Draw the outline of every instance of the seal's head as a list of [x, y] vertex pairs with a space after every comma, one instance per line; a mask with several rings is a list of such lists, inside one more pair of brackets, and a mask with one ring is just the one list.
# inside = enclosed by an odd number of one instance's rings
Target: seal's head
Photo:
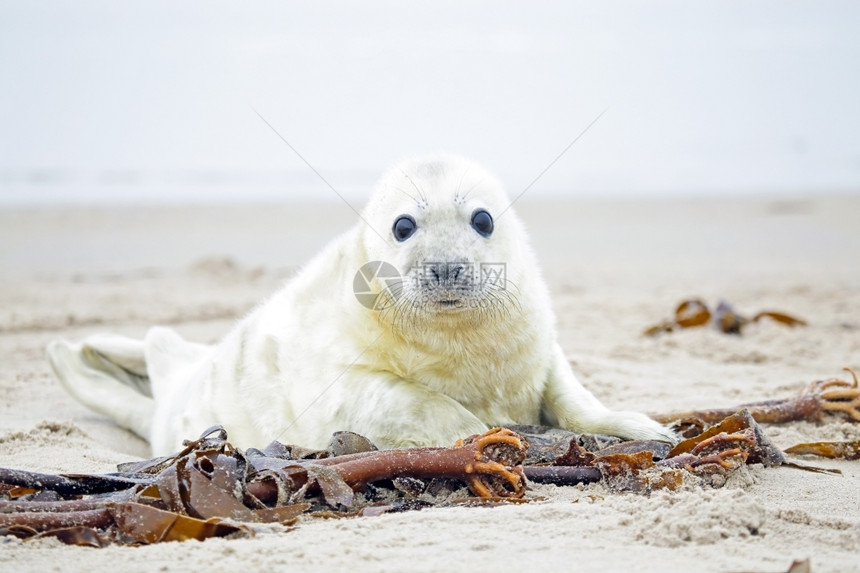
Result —
[[363, 215], [370, 227], [363, 230], [363, 241], [367, 259], [387, 262], [399, 270], [401, 280], [387, 283], [388, 296], [385, 300], [391, 312], [380, 313], [393, 321], [405, 319], [432, 319], [454, 323], [466, 321], [487, 312], [507, 312], [517, 304], [514, 278], [521, 270], [519, 251], [525, 247], [525, 234], [518, 219], [509, 211], [510, 203], [499, 181], [484, 169], [472, 162], [456, 156], [435, 156], [408, 160], [400, 163], [382, 177]]

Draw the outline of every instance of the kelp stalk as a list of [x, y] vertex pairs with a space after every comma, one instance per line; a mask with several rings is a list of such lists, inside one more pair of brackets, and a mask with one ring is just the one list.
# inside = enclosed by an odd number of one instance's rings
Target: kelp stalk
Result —
[[776, 424], [800, 420], [819, 421], [824, 413], [840, 413], [855, 421], [860, 421], [860, 392], [857, 375], [852, 369], [844, 368], [853, 376], [853, 383], [835, 378], [813, 382], [799, 394], [792, 398], [757, 402], [729, 408], [702, 410], [664, 414], [651, 414], [652, 418], [662, 423], [669, 423], [686, 418], [697, 418], [707, 423], [717, 423], [741, 409], [747, 409], [757, 422]]

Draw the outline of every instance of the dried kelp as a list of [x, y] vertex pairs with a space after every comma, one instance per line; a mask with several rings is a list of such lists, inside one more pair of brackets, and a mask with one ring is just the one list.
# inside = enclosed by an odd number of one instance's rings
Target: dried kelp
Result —
[[[731, 474], [745, 464], [761, 464], [768, 467], [783, 465], [800, 469], [824, 473], [839, 473], [838, 470], [823, 469], [788, 461], [781, 450], [772, 443], [749, 410], [742, 409], [725, 417], [712, 427], [701, 421], [697, 425], [687, 422], [690, 435], [673, 447], [663, 442], [645, 441], [626, 441], [600, 448], [582, 447], [582, 438], [571, 433], [565, 441], [560, 435], [564, 431], [553, 429], [553, 447], [557, 457], [550, 463], [524, 467], [524, 473], [531, 481], [568, 485], [601, 481], [609, 488], [618, 491], [650, 492], [659, 489], [676, 490], [684, 484], [722, 486]], [[849, 459], [858, 455], [859, 443], [840, 443], [836, 444], [810, 444], [810, 448]], [[566, 443], [568, 448], [564, 451], [560, 446]], [[545, 458], [547, 451], [541, 451]]]
[[[0, 468], [0, 533], [27, 538], [51, 536], [71, 544], [101, 547], [110, 543], [146, 544], [164, 541], [252, 535], [262, 523], [294, 524], [301, 515], [316, 517], [368, 516], [445, 504], [487, 505], [522, 500], [528, 480], [562, 485], [602, 481], [610, 490], [646, 493], [661, 489], [676, 490], [685, 485], [721, 487], [732, 473], [748, 463], [804, 467], [788, 461], [771, 443], [756, 421], [774, 422], [837, 412], [857, 421], [860, 396], [856, 374], [853, 383], [835, 379], [815, 382], [795, 399], [760, 403], [740, 412], [717, 410], [658, 417], [665, 420], [678, 418], [687, 439], [674, 446], [657, 441], [623, 441], [611, 436], [582, 435], [555, 428], [528, 426], [494, 430], [462, 440], [450, 448], [419, 448], [379, 451], [363, 437], [347, 433], [335, 434], [328, 450], [318, 451], [274, 442], [262, 450], [232, 448], [222, 427], [212, 428], [172, 456], [119, 465], [117, 473], [104, 475], [53, 475]], [[803, 444], [789, 451], [857, 459], [860, 443]]]
[[860, 459], [860, 441], [852, 441], [848, 442], [818, 442], [798, 444], [786, 449], [784, 452], [795, 455], [811, 455], [833, 459], [837, 459], [856, 460]]
[[703, 484], [718, 486], [724, 484], [728, 476], [745, 463], [761, 463], [765, 465], [780, 465], [784, 459], [780, 451], [774, 446], [748, 412], [742, 411], [728, 417], [720, 424], [697, 436], [683, 441], [671, 449], [667, 443], [649, 441], [634, 441], [624, 442], [591, 452], [571, 439], [568, 450], [557, 457], [552, 465], [540, 467], [525, 467], [525, 473], [530, 479], [564, 485], [602, 480], [608, 488], [618, 491], [648, 492], [659, 489], [676, 490], [686, 483]]
[[[811, 573], [811, 565], [810, 560], [811, 559], [807, 558], [802, 560], [794, 560], [789, 567], [784, 573]], [[751, 572], [742, 572], [745, 573], [753, 573]], [[777, 572], [782, 573], [784, 572]]]
[[726, 301], [720, 301], [713, 313], [701, 299], [688, 299], [680, 303], [676, 308], [674, 318], [661, 322], [646, 329], [643, 334], [649, 336], [655, 336], [659, 334], [686, 328], [701, 327], [710, 324], [722, 332], [728, 334], [740, 334], [746, 325], [767, 318], [788, 326], [799, 326], [808, 324], [803, 320], [783, 312], [771, 311], [763, 311], [756, 314], [750, 319], [737, 312], [731, 304]]
[[675, 458], [683, 454], [701, 455], [706, 452], [713, 453], [711, 445], [716, 438], [721, 437], [717, 442], [722, 444], [721, 450], [726, 451], [727, 446], [734, 441], [743, 454], [744, 459], [749, 458], [750, 463], [760, 463], [766, 466], [776, 466], [784, 462], [784, 457], [782, 453], [769, 439], [748, 410], [744, 409], [732, 414], [699, 435], [680, 442], [668, 454], [668, 458]]
[[469, 437], [452, 448], [417, 448], [364, 452], [299, 463], [291, 460], [257, 457], [249, 459], [259, 474], [249, 482], [249, 490], [263, 502], [281, 497], [284, 490], [302, 494], [312, 490], [315, 481], [330, 505], [351, 505], [352, 491], [363, 488], [371, 482], [398, 477], [426, 479], [448, 478], [464, 481], [475, 495], [482, 497], [522, 497], [525, 492], [525, 478], [521, 471], [528, 444], [521, 436], [507, 429], [496, 428], [482, 435]]
[[[294, 523], [299, 515], [316, 507], [304, 500], [317, 494], [331, 508], [352, 509], [355, 492], [371, 489], [374, 482], [393, 479], [401, 488], [407, 479], [456, 480], [464, 483], [475, 496], [496, 499], [523, 497], [526, 483], [522, 468], [528, 443], [512, 431], [498, 428], [467, 439], [450, 448], [415, 448], [403, 450], [363, 451], [329, 458], [329, 452], [313, 452], [274, 443], [263, 451], [242, 452], [231, 447], [223, 428], [213, 427], [174, 456], [123, 465], [118, 475], [48, 475], [0, 468], [0, 482], [6, 501], [0, 501], [0, 533], [20, 536], [51, 535], [70, 543], [99, 546], [112, 542], [141, 543], [253, 534], [253, 523]], [[357, 509], [367, 514], [404, 509], [404, 503], [395, 502]], [[31, 499], [47, 492], [52, 499], [48, 501]], [[414, 508], [421, 502], [410, 502]]]
[[667, 424], [676, 423], [676, 429], [681, 430], [692, 423], [707, 424], [719, 422], [739, 410], [744, 409], [749, 410], [753, 418], [760, 423], [784, 423], [801, 420], [812, 421], [820, 421], [825, 413], [839, 415], [851, 421], [860, 421], [860, 390], [856, 373], [851, 368], [844, 368], [853, 378], [852, 382], [834, 378], [812, 382], [795, 397], [779, 400], [771, 400], [740, 405], [735, 407], [663, 414], [651, 414], [652, 418]]

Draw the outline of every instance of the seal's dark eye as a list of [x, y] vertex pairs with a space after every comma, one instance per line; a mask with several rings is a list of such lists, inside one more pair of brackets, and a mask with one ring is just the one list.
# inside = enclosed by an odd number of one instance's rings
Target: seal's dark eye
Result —
[[478, 209], [473, 212], [471, 219], [471, 224], [477, 233], [485, 237], [489, 237], [492, 233], [494, 229], [494, 224], [492, 216], [484, 209]]
[[414, 219], [408, 215], [402, 215], [395, 220], [392, 231], [395, 238], [398, 242], [406, 241], [417, 229], [417, 225]]

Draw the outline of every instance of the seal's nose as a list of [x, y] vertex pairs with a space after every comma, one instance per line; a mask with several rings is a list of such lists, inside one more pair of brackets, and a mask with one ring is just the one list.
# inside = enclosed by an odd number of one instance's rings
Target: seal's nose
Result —
[[464, 264], [457, 262], [443, 262], [441, 263], [429, 263], [426, 265], [427, 275], [427, 279], [431, 282], [443, 287], [453, 285], [463, 278]]

